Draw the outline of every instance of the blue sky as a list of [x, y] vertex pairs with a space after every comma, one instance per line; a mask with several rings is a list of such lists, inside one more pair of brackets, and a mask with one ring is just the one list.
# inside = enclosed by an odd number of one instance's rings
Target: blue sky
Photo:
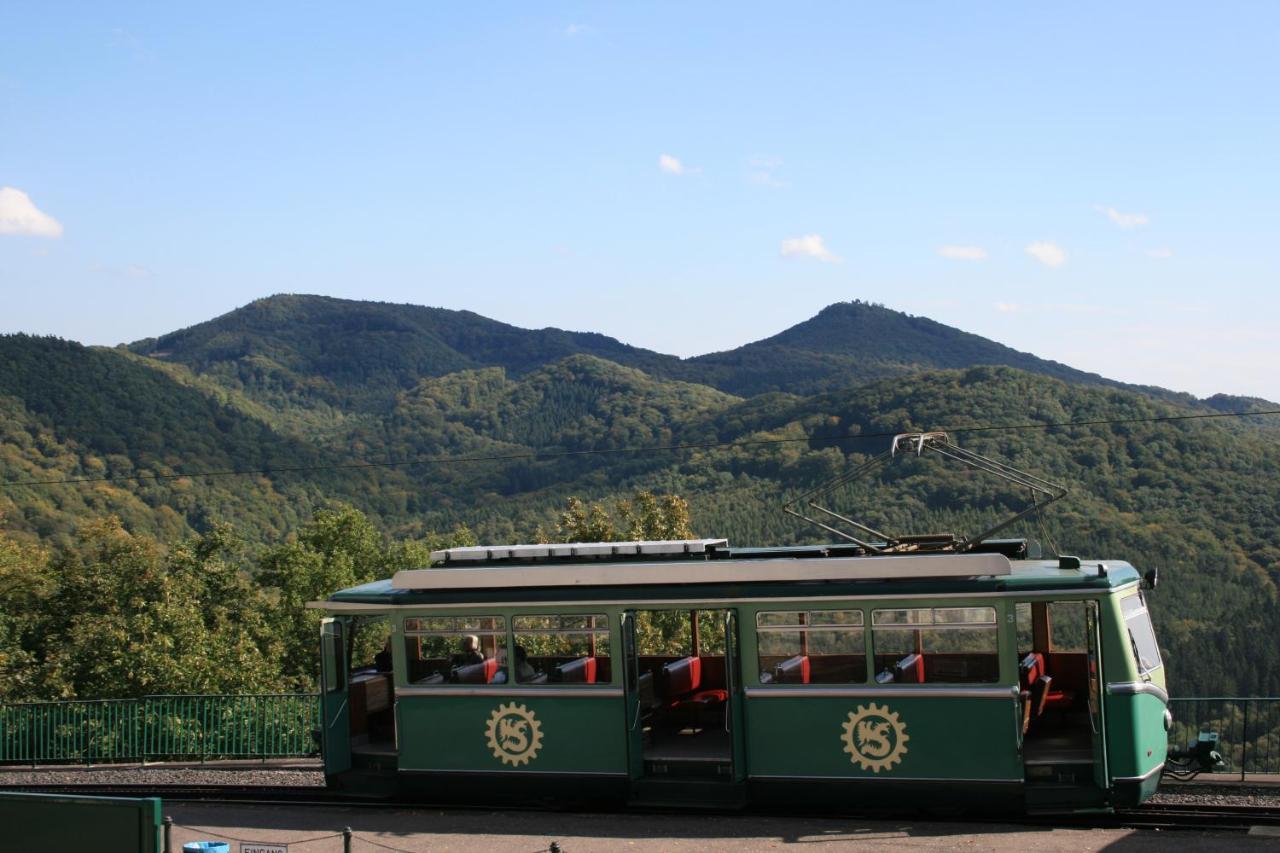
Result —
[[110, 345], [188, 326], [274, 292], [300, 292], [464, 308], [519, 325], [600, 331], [634, 344], [685, 356], [727, 348], [778, 332], [837, 300], [870, 299], [1116, 378], [1207, 394], [1224, 391], [1280, 399], [1280, 288], [1276, 288], [1280, 233], [1280, 3], [734, 4], [166, 4], [6, 4], [0, 8], [0, 333], [21, 330]]

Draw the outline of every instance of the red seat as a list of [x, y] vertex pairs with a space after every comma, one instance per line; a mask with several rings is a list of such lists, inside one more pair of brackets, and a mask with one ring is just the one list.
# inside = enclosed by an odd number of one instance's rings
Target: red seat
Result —
[[677, 703], [678, 707], [690, 707], [695, 709], [715, 707], [726, 702], [728, 698], [728, 691], [721, 689], [709, 689], [707, 690], [699, 691]]
[[555, 666], [553, 681], [569, 683], [585, 683], [592, 684], [596, 683], [597, 671], [597, 660], [593, 655]]
[[782, 662], [774, 667], [773, 679], [774, 683], [795, 683], [806, 684], [810, 683], [810, 663], [808, 655], [797, 655]]
[[492, 681], [498, 669], [498, 662], [496, 658], [489, 658], [483, 661], [455, 668], [452, 672], [452, 680], [457, 683], [463, 683], [486, 684]]
[[1025, 672], [1027, 678], [1024, 689], [1031, 693], [1036, 716], [1042, 715], [1047, 709], [1068, 709], [1075, 704], [1076, 692], [1068, 689], [1055, 689], [1053, 685], [1053, 676], [1047, 672], [1043, 653], [1033, 652], [1025, 657], [1020, 667], [1020, 676]]
[[925, 683], [925, 671], [923, 654], [912, 653], [901, 659], [895, 666], [895, 683]]
[[666, 698], [673, 703], [687, 694], [691, 694], [698, 689], [701, 683], [701, 659], [694, 657], [687, 657], [664, 665], [662, 670]]
[[1037, 685], [1042, 675], [1043, 660], [1041, 656], [1033, 653], [1024, 657], [1019, 665], [1020, 696], [1022, 703], [1022, 728], [1024, 735], [1029, 731], [1032, 715], [1032, 711], [1036, 704], [1033, 700], [1033, 694], [1038, 689]]
[[721, 707], [728, 700], [728, 691], [721, 689], [711, 689], [701, 690], [701, 659], [696, 657], [686, 657], [663, 666], [663, 674], [667, 700], [673, 710], [693, 713], [696, 716], [708, 710]]

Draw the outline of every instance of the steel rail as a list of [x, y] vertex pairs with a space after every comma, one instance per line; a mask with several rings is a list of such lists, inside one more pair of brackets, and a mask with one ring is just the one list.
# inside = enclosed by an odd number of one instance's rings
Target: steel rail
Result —
[[[776, 812], [777, 816], [840, 818], [854, 817], [870, 820], [897, 819], [907, 816], [938, 822], [1008, 824], [1064, 828], [1172, 829], [1221, 833], [1245, 833], [1256, 827], [1280, 827], [1280, 807], [1235, 805], [1149, 804], [1108, 813], [1070, 814], [1026, 814], [949, 810], [941, 812], [864, 809], [847, 812]], [[156, 797], [166, 802], [272, 806], [417, 809], [494, 810], [493, 804], [438, 803], [389, 797], [359, 796], [314, 786], [260, 786], [93, 784], [27, 784], [19, 785], [0, 785], [0, 791], [60, 794], [74, 793], [101, 796]], [[588, 810], [622, 813], [644, 813], [663, 814], [692, 811], [729, 816], [744, 812], [716, 807], [701, 809], [694, 805], [689, 808], [620, 807]], [[546, 806], [504, 806], [511, 811], [546, 811]], [[752, 814], [767, 815], [776, 813], [768, 807], [753, 809]]]

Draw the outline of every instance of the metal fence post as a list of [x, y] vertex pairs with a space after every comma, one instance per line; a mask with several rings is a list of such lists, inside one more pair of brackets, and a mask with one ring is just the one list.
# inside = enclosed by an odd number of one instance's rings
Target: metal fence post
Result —
[[172, 816], [165, 816], [163, 819], [163, 853], [171, 853], [171, 837], [173, 822]]
[[1247, 754], [1249, 739], [1249, 710], [1252, 703], [1248, 698], [1244, 702], [1242, 743], [1241, 764], [1241, 782], [1245, 781], [1247, 764]]
[[353, 833], [349, 826], [344, 828], [343, 835], [343, 847], [344, 853], [351, 853], [352, 849], [352, 837]]
[[28, 744], [31, 761], [33, 767], [37, 766], [36, 756], [37, 746], [36, 723], [36, 707], [33, 703], [30, 708], [28, 731]]

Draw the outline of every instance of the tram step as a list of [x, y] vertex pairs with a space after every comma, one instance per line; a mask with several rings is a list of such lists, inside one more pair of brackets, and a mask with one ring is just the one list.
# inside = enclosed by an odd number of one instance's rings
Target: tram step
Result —
[[1033, 813], [1058, 813], [1066, 811], [1089, 810], [1105, 807], [1107, 803], [1106, 793], [1094, 786], [1091, 781], [1087, 784], [1029, 783], [1025, 789], [1025, 801], [1027, 811]]
[[352, 754], [352, 765], [353, 769], [368, 771], [379, 773], [393, 774], [397, 771], [398, 763], [398, 756], [393, 754], [357, 754]]
[[649, 807], [702, 809], [709, 808], [740, 808], [746, 805], [746, 786], [726, 781], [703, 780], [683, 778], [638, 779], [632, 783], [629, 804], [634, 806]]
[[1028, 763], [1025, 768], [1025, 775], [1028, 785], [1088, 785], [1093, 783], [1094, 766], [1093, 762], [1064, 762], [1056, 763], [1044, 762], [1034, 764]]
[[694, 760], [660, 760], [660, 761], [645, 761], [645, 776], [655, 778], [689, 778], [719, 780], [731, 778], [732, 774], [731, 763]]

